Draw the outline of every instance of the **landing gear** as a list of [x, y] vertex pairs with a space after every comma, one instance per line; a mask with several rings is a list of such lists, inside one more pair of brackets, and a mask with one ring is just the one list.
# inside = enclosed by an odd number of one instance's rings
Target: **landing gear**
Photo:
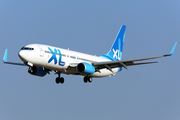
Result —
[[64, 82], [64, 78], [62, 77], [60, 77], [60, 73], [58, 73], [58, 76], [55, 81], [58, 85], [59, 83], [63, 84]]
[[87, 83], [88, 79], [87, 80], [87, 76], [84, 77], [84, 82]]
[[85, 75], [84, 80], [85, 83], [90, 82], [91, 84], [92, 80], [92, 77], [88, 76], [86, 76]]
[[57, 84], [61, 83], [62, 85], [64, 82], [64, 78], [62, 76], [61, 78], [57, 77], [55, 81], [56, 81]]

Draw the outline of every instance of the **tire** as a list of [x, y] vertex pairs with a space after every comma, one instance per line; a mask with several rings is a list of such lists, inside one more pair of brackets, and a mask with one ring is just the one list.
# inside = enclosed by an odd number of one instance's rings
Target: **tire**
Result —
[[58, 76], [55, 81], [58, 85], [60, 82], [60, 78]]
[[90, 82], [92, 82], [92, 77], [88, 77], [88, 82], [92, 83]]
[[88, 79], [86, 75], [84, 78], [84, 82], [87, 83]]
[[64, 82], [64, 78], [62, 76], [60, 79], [60, 83], [63, 84]]

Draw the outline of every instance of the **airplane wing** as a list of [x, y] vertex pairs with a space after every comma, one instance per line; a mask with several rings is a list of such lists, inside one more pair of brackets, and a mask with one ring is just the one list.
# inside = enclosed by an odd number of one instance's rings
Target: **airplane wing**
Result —
[[9, 64], [15, 65], [26, 66], [25, 64], [21, 63], [9, 62], [7, 62], [7, 57], [8, 49], [6, 49], [4, 54], [3, 61], [4, 63]]
[[173, 55], [174, 52], [176, 47], [177, 41], [174, 45], [174, 46], [169, 54], [167, 54], [159, 56], [150, 57], [142, 58], [135, 59], [123, 60], [115, 61], [99, 62], [95, 62], [91, 64], [97, 69], [101, 69], [106, 68], [110, 70], [111, 72], [112, 70], [112, 68], [119, 67], [125, 67], [123, 68], [127, 69], [127, 66], [137, 65], [148, 64], [154, 63], [158, 63], [158, 61], [152, 62], [138, 62], [141, 61], [152, 59], [158, 58], [165, 57]]

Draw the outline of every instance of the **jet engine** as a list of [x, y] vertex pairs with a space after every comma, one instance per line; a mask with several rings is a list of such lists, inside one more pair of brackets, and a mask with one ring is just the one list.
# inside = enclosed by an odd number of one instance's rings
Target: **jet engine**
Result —
[[84, 63], [79, 63], [76, 68], [79, 73], [87, 74], [90, 75], [94, 73], [95, 71], [95, 70], [94, 66], [88, 63], [82, 62]]
[[42, 77], [46, 75], [47, 73], [47, 72], [44, 68], [36, 66], [30, 66], [28, 70], [28, 72], [32, 75], [34, 75]]

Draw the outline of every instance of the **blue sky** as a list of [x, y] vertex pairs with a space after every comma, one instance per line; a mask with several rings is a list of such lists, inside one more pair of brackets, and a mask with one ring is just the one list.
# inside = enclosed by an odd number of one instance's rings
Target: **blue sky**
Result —
[[62, 75], [65, 79], [64, 85], [57, 85], [55, 82], [56, 75], [52, 72], [51, 74], [44, 77], [38, 77], [30, 75], [27, 71], [28, 67], [6, 65], [0, 62], [0, 72], [1, 76], [0, 83], [0, 119], [7, 120], [18, 120], [23, 119], [30, 120], [34, 119], [53, 120], [61, 119], [65, 120], [84, 119], [88, 120], [97, 119], [110, 120], [108, 119], [119, 120], [121, 119], [126, 120], [161, 120], [180, 120], [180, 77], [179, 72], [180, 60], [179, 55], [180, 51], [179, 47], [180, 15], [179, 0], [163, 0], [165, 1], [155, 0], [148, 1], [140, 0], [118, 0], [108, 1], [98, 0], [94, 1], [72, 0], [54, 0], [50, 1], [46, 0], [33, 0], [29, 1], [17, 0], [0, 0], [0, 55], [3, 57], [5, 49], [8, 48], [8, 61], [21, 62], [17, 54], [20, 48], [25, 45], [32, 43], [37, 43], [50, 45], [73, 50], [94, 55], [101, 55], [108, 52], [119, 29], [122, 24], [127, 26], [122, 59], [128, 59], [145, 57], [169, 53], [175, 42], [178, 41], [177, 47], [175, 53], [172, 57], [157, 59], [161, 63], [148, 65], [129, 67], [128, 70], [124, 70], [112, 77], [93, 79], [92, 84], [85, 84], [80, 76]]

